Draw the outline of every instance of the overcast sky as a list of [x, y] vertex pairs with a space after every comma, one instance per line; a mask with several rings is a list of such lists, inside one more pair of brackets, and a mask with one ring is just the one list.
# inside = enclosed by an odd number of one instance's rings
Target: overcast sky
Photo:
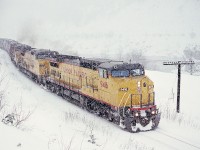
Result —
[[173, 36], [188, 37], [197, 42], [199, 42], [200, 36], [200, 0], [0, 0], [0, 37], [6, 37], [37, 46], [48, 46], [44, 44], [38, 44], [39, 39], [50, 43], [58, 41], [64, 42], [66, 40], [70, 38], [80, 37], [77, 39], [79, 40], [86, 37], [82, 35], [92, 36], [97, 35], [99, 36], [106, 35], [120, 34], [120, 36], [129, 35], [135, 35], [139, 37], [161, 35], [166, 36]]

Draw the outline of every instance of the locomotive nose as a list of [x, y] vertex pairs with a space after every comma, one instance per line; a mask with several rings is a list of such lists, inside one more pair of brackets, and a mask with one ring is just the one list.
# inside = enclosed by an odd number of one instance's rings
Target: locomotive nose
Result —
[[142, 100], [144, 105], [149, 105], [154, 103], [154, 95], [153, 84], [152, 84], [150, 79], [148, 77], [144, 77], [141, 81], [142, 93]]
[[151, 80], [147, 77], [142, 77], [144, 78], [139, 79], [137, 83], [137, 89], [138, 93], [141, 97], [140, 98], [140, 106], [153, 104], [154, 99], [154, 95], [153, 84]]

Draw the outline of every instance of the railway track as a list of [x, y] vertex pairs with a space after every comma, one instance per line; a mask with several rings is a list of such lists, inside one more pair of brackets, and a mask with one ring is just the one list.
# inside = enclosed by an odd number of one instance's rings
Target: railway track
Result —
[[200, 146], [198, 146], [190, 142], [189, 142], [186, 140], [179, 138], [178, 138], [167, 133], [161, 129], [157, 130], [154, 131], [156, 132], [163, 135], [167, 137], [175, 140], [179, 142], [184, 143], [184, 144], [192, 147], [198, 149], [200, 149]]
[[[173, 135], [161, 129], [157, 128], [157, 130], [152, 131], [155, 133], [151, 134], [150, 132], [150, 134], [146, 134], [145, 132], [145, 134], [141, 132], [140, 134], [145, 137], [154, 141], [158, 142], [158, 143], [167, 147], [171, 149], [180, 150], [186, 149], [191, 150], [200, 150], [200, 145], [197, 144], [187, 140], [187, 139], [182, 138], [175, 135]], [[180, 146], [181, 144], [181, 148]]]

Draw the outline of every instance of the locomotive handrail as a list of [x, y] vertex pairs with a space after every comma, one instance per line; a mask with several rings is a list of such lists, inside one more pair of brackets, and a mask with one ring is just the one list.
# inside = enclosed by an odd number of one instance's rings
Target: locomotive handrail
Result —
[[122, 101], [127, 93], [128, 92], [125, 92], [122, 98], [121, 99], [121, 100], [118, 106], [118, 112], [120, 115], [120, 109], [119, 108], [122, 102]]
[[131, 94], [131, 107], [131, 109], [133, 105], [132, 104], [133, 97], [132, 96], [136, 96], [139, 95], [140, 97], [140, 108], [142, 108], [142, 94]]
[[124, 115], [124, 110], [128, 100], [131, 94], [130, 93], [126, 101], [126, 102], [123, 107], [123, 117]]
[[155, 92], [152, 92], [148, 94], [148, 105], [150, 105], [150, 97], [152, 93], [153, 95], [153, 106], [155, 102]]

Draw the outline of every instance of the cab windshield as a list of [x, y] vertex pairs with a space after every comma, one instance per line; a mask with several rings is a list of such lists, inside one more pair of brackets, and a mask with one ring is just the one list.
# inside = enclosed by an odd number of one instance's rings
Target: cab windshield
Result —
[[114, 70], [111, 72], [113, 78], [114, 77], [128, 77], [129, 75], [130, 74], [128, 70]]
[[130, 71], [130, 74], [133, 76], [137, 76], [144, 75], [144, 70], [140, 68], [141, 69], [134, 69]]

